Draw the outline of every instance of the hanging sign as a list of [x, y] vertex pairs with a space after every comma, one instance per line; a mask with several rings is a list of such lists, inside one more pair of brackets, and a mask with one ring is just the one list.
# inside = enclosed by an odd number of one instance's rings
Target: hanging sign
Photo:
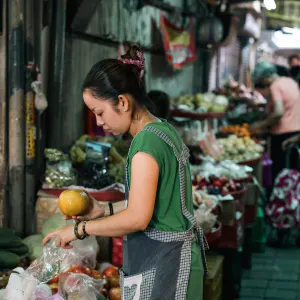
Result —
[[161, 26], [163, 38], [164, 48], [166, 55], [167, 61], [172, 65], [174, 69], [180, 69], [189, 63], [196, 61], [197, 57], [195, 44], [194, 29], [194, 22], [192, 18], [190, 19], [190, 23], [187, 29], [178, 28], [174, 25], [161, 13]]

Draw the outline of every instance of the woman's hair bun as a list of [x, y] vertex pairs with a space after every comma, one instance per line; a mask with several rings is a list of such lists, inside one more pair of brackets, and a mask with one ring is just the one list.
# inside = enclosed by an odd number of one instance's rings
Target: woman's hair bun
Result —
[[141, 50], [137, 45], [133, 45], [128, 49], [127, 53], [121, 56], [121, 61], [125, 64], [131, 65], [135, 65], [138, 69], [139, 76], [142, 77], [144, 72], [144, 62], [145, 60], [143, 54]]

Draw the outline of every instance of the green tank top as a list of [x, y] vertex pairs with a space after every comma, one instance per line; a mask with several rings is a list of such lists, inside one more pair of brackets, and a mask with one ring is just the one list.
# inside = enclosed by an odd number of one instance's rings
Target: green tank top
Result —
[[[183, 216], [181, 208], [180, 191], [179, 176], [178, 163], [172, 148], [157, 136], [149, 131], [141, 131], [134, 138], [128, 155], [129, 167], [129, 183], [130, 179], [131, 162], [134, 155], [138, 152], [144, 152], [150, 154], [156, 161], [159, 167], [160, 172], [159, 177], [155, 204], [153, 216], [151, 221], [148, 227], [163, 231], [172, 231], [179, 232], [187, 230], [191, 227], [190, 222]], [[182, 140], [175, 128], [169, 124], [166, 120], [162, 120], [162, 122], [157, 122], [146, 125], [157, 128], [167, 135], [173, 142], [177, 148], [181, 150]], [[189, 172], [186, 177], [186, 207], [193, 215], [192, 190], [191, 176]]]

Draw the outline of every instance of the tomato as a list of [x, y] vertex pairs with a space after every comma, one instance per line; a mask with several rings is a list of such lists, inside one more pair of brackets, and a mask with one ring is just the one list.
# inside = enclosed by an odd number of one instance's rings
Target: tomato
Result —
[[110, 266], [106, 268], [103, 272], [103, 273], [106, 277], [110, 277], [115, 276], [119, 274], [119, 269], [117, 267], [113, 266]]
[[52, 295], [55, 295], [58, 291], [58, 283], [54, 283], [50, 284], [51, 292], [52, 290]]
[[91, 272], [90, 276], [94, 278], [95, 279], [102, 279], [103, 277], [103, 275], [99, 272], [96, 270], [91, 270]]
[[59, 276], [57, 276], [55, 277], [48, 282], [48, 284], [58, 283], [59, 279]]
[[110, 277], [109, 280], [110, 287], [113, 288], [120, 287], [120, 276], [118, 275], [117, 275]]
[[112, 300], [121, 300], [121, 290], [118, 286], [118, 288], [112, 288], [109, 292], [109, 299]]

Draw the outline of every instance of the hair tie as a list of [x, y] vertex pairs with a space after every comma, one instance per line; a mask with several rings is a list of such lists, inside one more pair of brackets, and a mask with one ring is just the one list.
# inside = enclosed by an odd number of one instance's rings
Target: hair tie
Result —
[[136, 65], [140, 70], [140, 79], [143, 75], [144, 71], [144, 63], [145, 59], [141, 51], [137, 50], [136, 53], [136, 54], [139, 59], [140, 60], [136, 60], [125, 58], [121, 58], [121, 61], [125, 64], [129, 64]]

